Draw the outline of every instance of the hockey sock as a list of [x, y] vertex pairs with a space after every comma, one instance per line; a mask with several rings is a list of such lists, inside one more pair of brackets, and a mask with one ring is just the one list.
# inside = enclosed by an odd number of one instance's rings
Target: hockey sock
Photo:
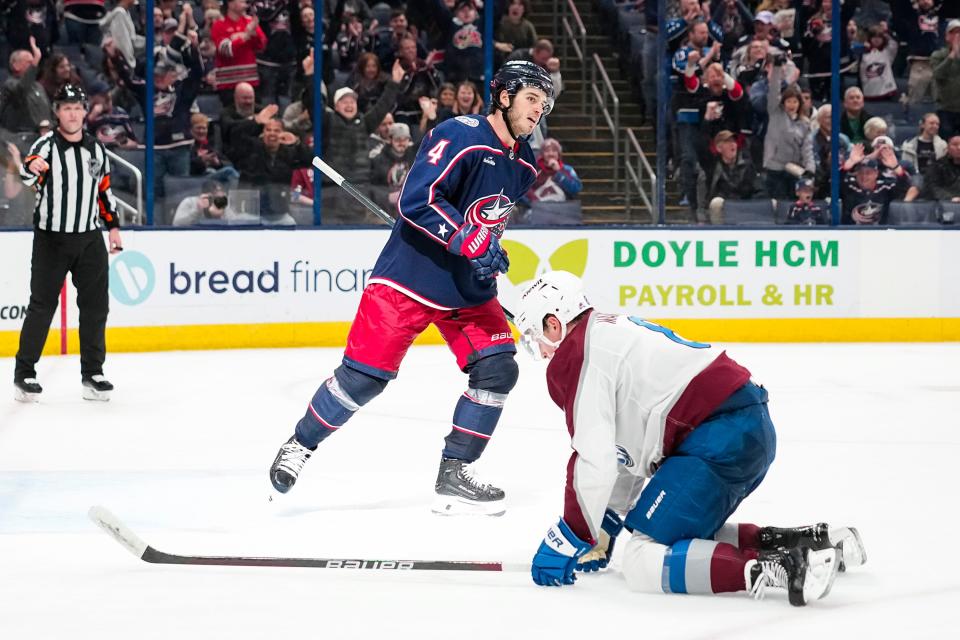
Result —
[[470, 389], [459, 398], [454, 412], [452, 428], [446, 439], [442, 455], [447, 458], [453, 458], [472, 462], [479, 458], [493, 434], [502, 411], [506, 395], [477, 389]]
[[715, 541], [729, 544], [742, 549], [746, 549], [759, 550], [761, 545], [759, 535], [760, 527], [754, 524], [742, 523], [728, 523], [721, 526], [721, 527], [714, 536]]
[[706, 594], [741, 591], [745, 589], [744, 569], [748, 561], [756, 558], [758, 554], [752, 550], [740, 550], [731, 545], [714, 541], [696, 539], [679, 541], [670, 546], [658, 544], [642, 534], [635, 534], [627, 543], [623, 558], [622, 568], [629, 586], [635, 590], [653, 592]]
[[336, 377], [331, 377], [320, 386], [311, 400], [304, 415], [297, 424], [295, 432], [297, 440], [304, 446], [312, 449], [346, 422], [359, 407], [341, 390]]

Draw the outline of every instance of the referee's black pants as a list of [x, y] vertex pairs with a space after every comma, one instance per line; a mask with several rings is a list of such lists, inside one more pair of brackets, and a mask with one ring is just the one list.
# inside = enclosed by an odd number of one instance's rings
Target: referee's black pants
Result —
[[30, 299], [20, 336], [19, 347], [15, 362], [15, 381], [36, 376], [35, 367], [48, 336], [52, 319], [58, 305], [61, 287], [68, 272], [77, 291], [77, 304], [79, 311], [79, 332], [81, 363], [81, 374], [84, 378], [101, 373], [105, 357], [105, 329], [108, 312], [108, 259], [102, 232], [98, 230], [81, 233], [61, 233], [34, 229]]

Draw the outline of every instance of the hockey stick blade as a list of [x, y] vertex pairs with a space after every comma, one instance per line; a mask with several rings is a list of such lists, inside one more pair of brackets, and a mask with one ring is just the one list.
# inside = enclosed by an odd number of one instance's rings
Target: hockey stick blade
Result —
[[509, 572], [525, 572], [530, 570], [529, 565], [479, 561], [403, 560], [384, 560], [337, 558], [316, 558], [180, 555], [163, 552], [147, 544], [116, 516], [104, 507], [94, 506], [88, 512], [89, 517], [109, 535], [143, 561], [158, 564], [225, 566], [279, 567], [342, 569], [458, 571]]

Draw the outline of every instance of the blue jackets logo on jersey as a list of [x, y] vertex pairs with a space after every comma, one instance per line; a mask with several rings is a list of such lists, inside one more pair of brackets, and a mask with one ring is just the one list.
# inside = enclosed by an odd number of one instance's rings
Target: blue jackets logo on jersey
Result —
[[476, 200], [470, 205], [465, 213], [465, 220], [469, 223], [492, 227], [505, 223], [515, 205], [501, 190], [499, 194], [485, 196]]

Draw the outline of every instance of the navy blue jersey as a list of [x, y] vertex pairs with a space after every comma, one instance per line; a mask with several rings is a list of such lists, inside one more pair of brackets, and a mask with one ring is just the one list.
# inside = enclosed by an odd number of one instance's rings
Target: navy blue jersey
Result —
[[502, 235], [512, 208], [531, 186], [537, 174], [533, 152], [527, 143], [516, 143], [512, 149], [503, 145], [485, 116], [472, 115], [453, 118], [438, 125], [424, 138], [402, 188], [398, 202], [399, 219], [377, 261], [370, 281], [390, 286], [434, 308], [443, 309], [471, 307], [492, 299], [497, 293], [495, 280], [476, 279], [467, 258], [449, 253], [447, 247], [454, 234], [465, 223], [488, 226], [498, 237]]

